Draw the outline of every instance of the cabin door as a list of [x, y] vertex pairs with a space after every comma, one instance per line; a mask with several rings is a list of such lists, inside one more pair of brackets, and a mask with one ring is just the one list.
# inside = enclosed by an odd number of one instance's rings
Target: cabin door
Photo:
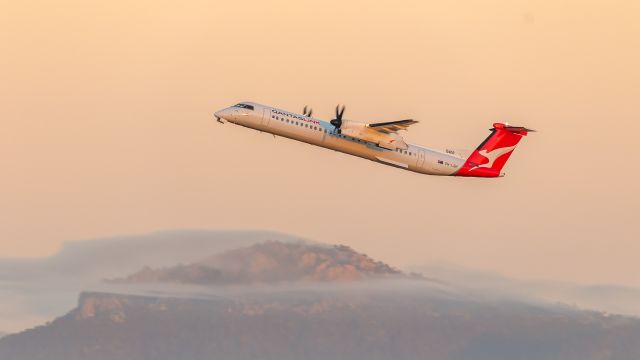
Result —
[[425, 154], [424, 150], [419, 150], [418, 153], [418, 161], [417, 165], [418, 167], [422, 167], [424, 163], [425, 158]]
[[264, 107], [263, 110], [262, 122], [261, 123], [265, 128], [268, 127], [270, 119], [271, 119], [271, 109], [267, 107]]

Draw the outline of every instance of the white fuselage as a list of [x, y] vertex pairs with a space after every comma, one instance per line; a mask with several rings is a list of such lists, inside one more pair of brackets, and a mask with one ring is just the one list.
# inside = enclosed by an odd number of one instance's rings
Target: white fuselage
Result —
[[454, 175], [465, 162], [465, 158], [451, 150], [440, 151], [410, 144], [406, 150], [397, 149], [393, 150], [382, 148], [375, 144], [340, 134], [329, 122], [271, 107], [250, 102], [244, 102], [253, 106], [253, 110], [245, 108], [231, 107], [216, 112], [216, 117], [220, 118], [232, 123], [261, 131], [330, 149], [384, 164], [420, 173], [434, 175]]

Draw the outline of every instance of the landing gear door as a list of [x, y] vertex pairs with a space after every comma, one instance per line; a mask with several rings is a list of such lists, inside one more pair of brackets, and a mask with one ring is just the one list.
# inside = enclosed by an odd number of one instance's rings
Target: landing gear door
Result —
[[264, 127], [268, 127], [270, 119], [271, 119], [271, 109], [267, 107], [264, 107], [263, 110], [262, 122], [261, 123]]

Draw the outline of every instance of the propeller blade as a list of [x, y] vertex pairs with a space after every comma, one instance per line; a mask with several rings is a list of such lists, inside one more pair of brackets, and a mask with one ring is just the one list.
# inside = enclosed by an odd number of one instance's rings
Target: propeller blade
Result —
[[314, 110], [310, 109], [308, 115], [306, 116], [311, 117], [312, 115], [312, 111]]
[[336, 107], [336, 118], [330, 121], [331, 124], [339, 131], [341, 127], [343, 122], [342, 118], [345, 110], [345, 106], [343, 104], [342, 109], [338, 104]]
[[305, 105], [303, 109], [303, 115], [306, 115], [307, 113], [307, 105]]

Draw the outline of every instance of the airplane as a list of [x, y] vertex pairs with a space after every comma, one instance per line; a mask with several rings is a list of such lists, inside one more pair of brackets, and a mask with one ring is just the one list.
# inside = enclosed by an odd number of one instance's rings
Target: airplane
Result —
[[312, 117], [312, 111], [305, 106], [302, 115], [292, 112], [252, 102], [241, 102], [213, 113], [216, 119], [220, 123], [227, 122], [322, 147], [352, 155], [387, 165], [423, 174], [434, 175], [491, 178], [505, 176], [501, 171], [522, 137], [535, 130], [502, 123], [494, 123], [490, 134], [475, 150], [465, 151], [450, 149], [433, 149], [412, 144], [407, 144], [398, 132], [406, 129], [419, 122], [411, 119], [393, 121], [366, 123], [344, 119], [345, 106], [337, 106], [335, 118], [329, 121], [325, 121]]

